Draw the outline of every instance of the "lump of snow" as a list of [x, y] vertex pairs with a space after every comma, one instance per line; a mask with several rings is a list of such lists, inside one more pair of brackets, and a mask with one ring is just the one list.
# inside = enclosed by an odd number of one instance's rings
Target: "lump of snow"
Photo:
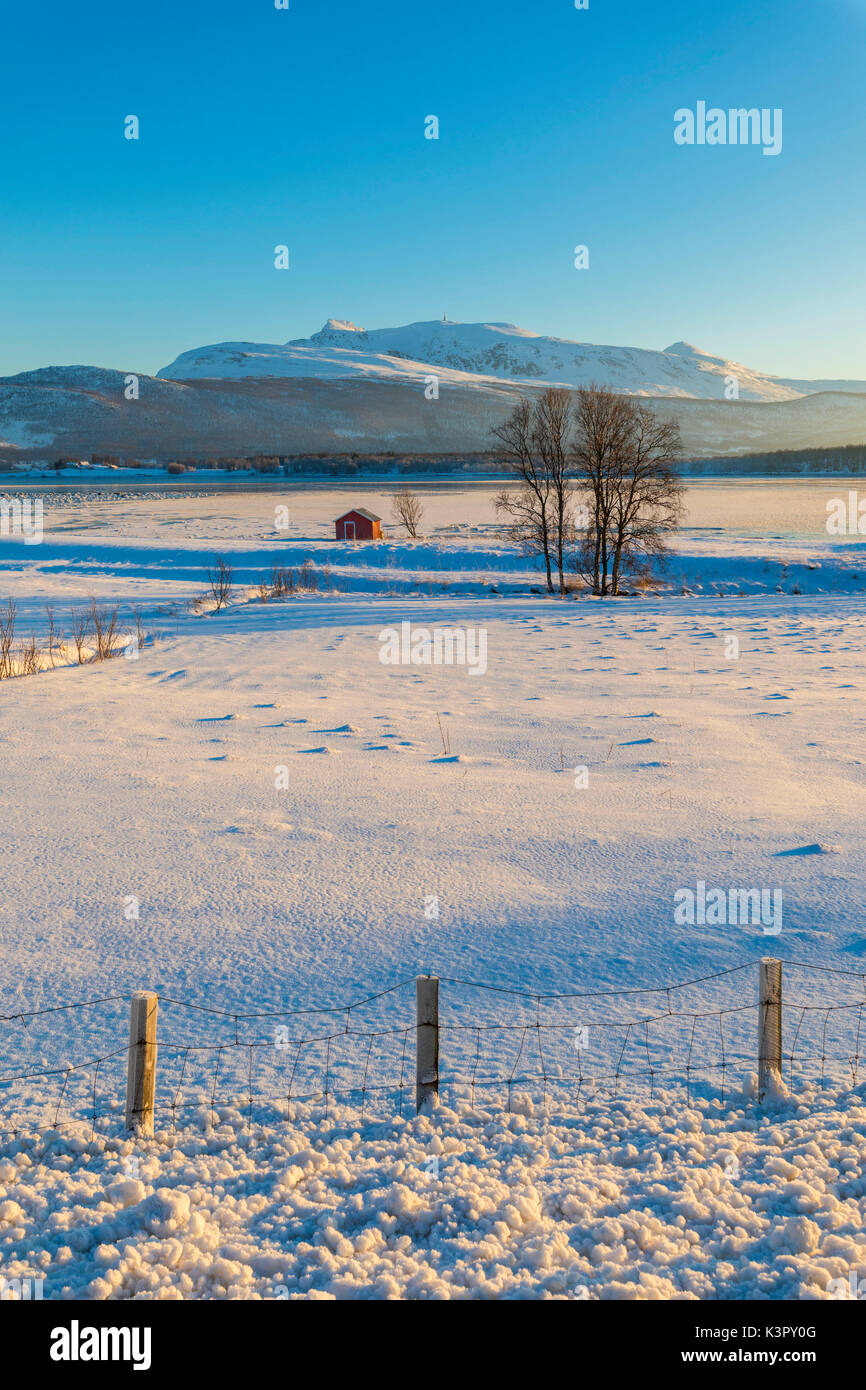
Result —
[[18, 1203], [10, 1200], [0, 1203], [0, 1225], [16, 1225], [24, 1219], [25, 1215], [24, 1211]]
[[142, 1203], [140, 1209], [145, 1227], [154, 1234], [162, 1237], [170, 1235], [187, 1224], [190, 1214], [190, 1199], [185, 1193], [177, 1192], [167, 1188], [160, 1188], [152, 1196]]
[[108, 1188], [107, 1193], [108, 1198], [114, 1205], [122, 1207], [130, 1207], [143, 1201], [146, 1195], [146, 1189], [143, 1183], [137, 1179], [125, 1179], [114, 1183]]
[[818, 1225], [804, 1216], [791, 1217], [781, 1226], [772, 1231], [769, 1238], [770, 1245], [774, 1248], [798, 1254], [810, 1253], [816, 1249], [820, 1241], [821, 1231]]

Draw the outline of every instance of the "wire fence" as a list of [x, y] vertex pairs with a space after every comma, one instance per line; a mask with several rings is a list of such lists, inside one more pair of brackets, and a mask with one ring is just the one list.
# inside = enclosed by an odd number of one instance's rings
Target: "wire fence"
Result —
[[[0, 1137], [73, 1127], [91, 1136], [122, 1133], [128, 1124], [133, 1053], [150, 1052], [155, 1071], [152, 1120], [158, 1134], [175, 1134], [187, 1127], [245, 1129], [291, 1121], [293, 1105], [356, 1106], [364, 1116], [414, 1115], [418, 1093], [419, 1024], [414, 975], [350, 1002], [320, 1007], [244, 1010], [219, 1008], [161, 993], [151, 996], [158, 1004], [158, 1033], [149, 1044], [129, 1040], [129, 996], [120, 994], [0, 1013]], [[556, 1105], [580, 1106], [589, 1100], [625, 1098], [688, 1105], [698, 1097], [726, 1099], [741, 1095], [758, 1068], [759, 962], [672, 984], [550, 993], [444, 976], [438, 980], [435, 1086], [441, 1102], [494, 1112]], [[780, 1074], [791, 1090], [806, 1083], [819, 1091], [862, 1084], [866, 973], [784, 961]]]
[[[541, 994], [455, 979], [441, 980], [443, 987], [495, 995], [508, 1001], [509, 1018], [484, 1021], [465, 1017], [440, 1022], [440, 1045], [448, 1060], [445, 1070], [469, 1078], [470, 1095], [483, 1089], [504, 1096], [508, 1106], [517, 1090], [578, 1105], [591, 1095], [654, 1097], [673, 1088], [687, 1104], [698, 1095], [723, 1097], [742, 1093], [744, 1081], [758, 1070], [758, 961], [671, 985]], [[808, 1079], [823, 1089], [832, 1084], [858, 1085], [863, 1057], [863, 1012], [866, 1007], [866, 974], [784, 961], [785, 971], [806, 972], [809, 983], [784, 1000], [780, 1072], [789, 1087]], [[822, 998], [821, 982], [833, 975], [835, 999]], [[720, 999], [708, 1000], [709, 985]]]

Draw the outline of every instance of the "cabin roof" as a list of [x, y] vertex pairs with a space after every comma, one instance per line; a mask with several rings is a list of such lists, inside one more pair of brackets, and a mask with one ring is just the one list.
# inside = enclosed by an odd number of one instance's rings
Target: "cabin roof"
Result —
[[381, 518], [363, 507], [356, 507], [336, 519], [336, 521], [342, 521], [353, 515], [360, 515], [372, 521], [381, 521]]

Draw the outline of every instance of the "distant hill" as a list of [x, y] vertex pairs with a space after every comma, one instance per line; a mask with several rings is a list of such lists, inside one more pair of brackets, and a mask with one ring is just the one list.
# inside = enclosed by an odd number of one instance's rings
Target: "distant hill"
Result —
[[[572, 387], [594, 381], [652, 399], [660, 412], [679, 419], [687, 454], [699, 458], [866, 442], [866, 381], [810, 382], [769, 376], [679, 342], [662, 351], [597, 346], [544, 337], [504, 324], [419, 323], [392, 329], [365, 330], [331, 319], [317, 335], [282, 345], [227, 343], [187, 351], [153, 377], [138, 374], [138, 399], [126, 399], [127, 372], [91, 366], [48, 367], [0, 379], [0, 463], [99, 454], [158, 461], [181, 457], [415, 452], [434, 454], [489, 451], [492, 431], [519, 398], [551, 382]], [[740, 400], [725, 399], [726, 382], [733, 377], [739, 385]]]

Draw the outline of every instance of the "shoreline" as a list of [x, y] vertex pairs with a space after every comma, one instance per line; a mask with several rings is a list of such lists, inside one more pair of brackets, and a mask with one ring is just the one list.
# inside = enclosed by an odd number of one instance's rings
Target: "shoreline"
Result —
[[[112, 482], [123, 488], [158, 485], [179, 493], [187, 489], [206, 492], [273, 489], [295, 491], [311, 486], [341, 488], [351, 485], [360, 488], [375, 486], [439, 486], [444, 483], [500, 485], [514, 481], [513, 474], [502, 471], [479, 472], [455, 469], [434, 473], [428, 470], [416, 473], [392, 471], [335, 473], [331, 471], [312, 473], [261, 472], [256, 470], [190, 469], [183, 474], [171, 474], [165, 469], [155, 468], [81, 469], [58, 476], [53, 471], [24, 469], [0, 471], [0, 492], [13, 484], [24, 486], [47, 483], [51, 489], [103, 488]], [[786, 483], [819, 481], [859, 482], [866, 479], [866, 470], [855, 472], [835, 469], [775, 472], [692, 472], [682, 469], [678, 475], [689, 485], [701, 483], [713, 484]]]

